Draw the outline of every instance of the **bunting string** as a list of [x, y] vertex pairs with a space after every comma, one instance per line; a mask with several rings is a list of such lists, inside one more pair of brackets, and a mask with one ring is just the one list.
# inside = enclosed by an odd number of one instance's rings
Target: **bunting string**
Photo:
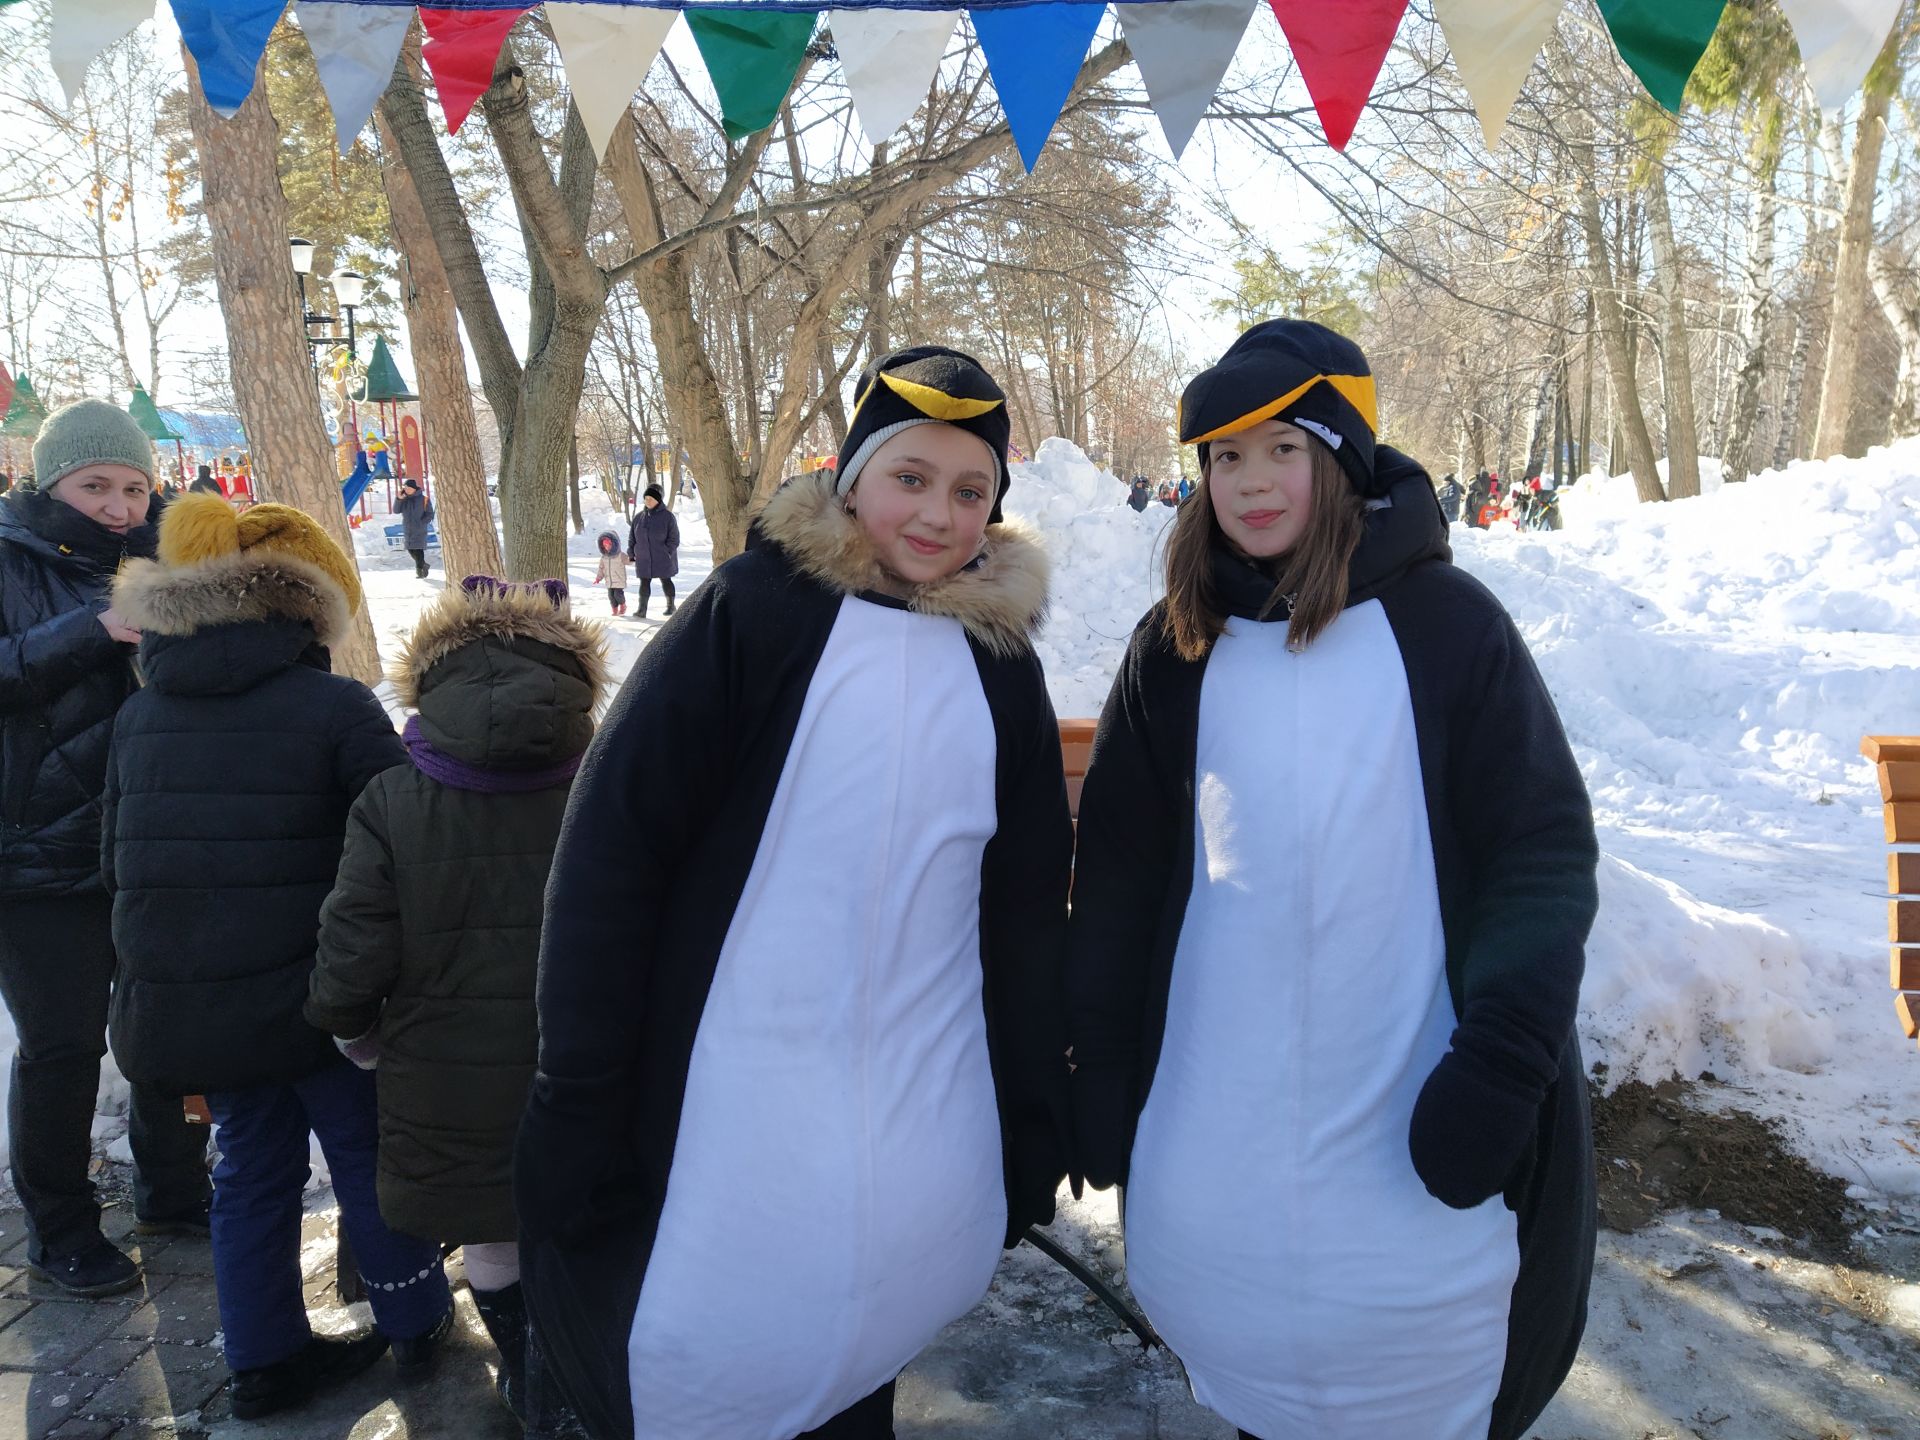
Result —
[[[911, 119], [946, 55], [962, 12], [969, 17], [1022, 160], [1032, 170], [1054, 130], [1106, 8], [1105, 0], [554, 0], [543, 7], [587, 133], [602, 153], [671, 30], [683, 14], [718, 97], [727, 134], [737, 140], [771, 125], [811, 46], [830, 43], [866, 139], [878, 145]], [[1114, 6], [1167, 144], [1177, 158], [1185, 150], [1260, 10], [1268, 11], [1288, 44], [1330, 145], [1344, 149], [1363, 113], [1406, 10], [1407, 0], [1123, 0]], [[366, 125], [417, 12], [425, 31], [424, 53], [449, 129], [457, 130], [486, 89], [507, 34], [535, 3], [510, 0], [299, 0], [293, 12], [313, 52], [343, 152]], [[1498, 146], [1512, 105], [1567, 0], [1435, 0], [1435, 12], [1490, 149]], [[1615, 47], [1655, 100], [1677, 113], [1693, 69], [1713, 37], [1727, 0], [1597, 0]], [[1896, 22], [1904, 0], [1779, 0], [1797, 38], [1809, 88], [1822, 106], [1837, 110], [1856, 92]], [[214, 109], [230, 116], [250, 94], [268, 37], [290, 0], [167, 0]], [[156, 0], [52, 0], [47, 58], [64, 92], [73, 98], [93, 60], [155, 13]]]

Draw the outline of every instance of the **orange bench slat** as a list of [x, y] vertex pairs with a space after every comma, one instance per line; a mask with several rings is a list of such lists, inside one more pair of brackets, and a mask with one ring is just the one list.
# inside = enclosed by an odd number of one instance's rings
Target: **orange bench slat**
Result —
[[1896, 1011], [1906, 1035], [1910, 1038], [1920, 1038], [1920, 993], [1904, 992], [1896, 996]]
[[1888, 860], [1889, 893], [1895, 895], [1920, 895], [1920, 852], [1896, 852], [1889, 855]]
[[1920, 800], [1920, 760], [1883, 762], [1876, 767], [1883, 802], [1889, 803]]
[[1865, 736], [1862, 741], [1861, 752], [1867, 759], [1876, 763], [1892, 761], [1920, 761], [1920, 736]]
[[1886, 843], [1893, 844], [1920, 843], [1920, 802], [1897, 802], [1884, 805]]

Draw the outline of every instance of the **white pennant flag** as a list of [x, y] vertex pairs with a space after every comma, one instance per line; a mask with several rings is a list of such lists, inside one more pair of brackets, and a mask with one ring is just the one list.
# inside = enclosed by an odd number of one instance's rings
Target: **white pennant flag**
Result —
[[1218, 88], [1247, 29], [1255, 0], [1163, 0], [1159, 3], [1124, 3], [1116, 6], [1131, 51], [1146, 87], [1149, 98], [1175, 159], [1179, 159]]
[[132, 32], [141, 22], [155, 15], [156, 0], [56, 0], [52, 7], [49, 44], [52, 67], [69, 103], [79, 94], [88, 67], [97, 56]]
[[316, 70], [334, 116], [338, 146], [343, 155], [348, 152], [390, 82], [397, 59], [413, 19], [413, 7], [374, 6], [330, 0], [299, 0], [295, 14], [314, 58]]
[[634, 6], [548, 1], [544, 10], [562, 56], [571, 93], [596, 154], [603, 156], [617, 127], [651, 68], [679, 12]]
[[1904, 0], [1779, 0], [1797, 37], [1805, 70], [1819, 104], [1826, 110], [1840, 110], [1862, 85], [1873, 62], [1885, 44]]
[[959, 11], [914, 11], [869, 8], [828, 10], [829, 29], [857, 113], [869, 141], [876, 145], [888, 138], [913, 115], [925, 97], [957, 24]]
[[1435, 0], [1435, 10], [1456, 66], [1477, 112], [1488, 149], [1497, 148], [1512, 108], [1535, 61], [1555, 25], [1566, 0]]

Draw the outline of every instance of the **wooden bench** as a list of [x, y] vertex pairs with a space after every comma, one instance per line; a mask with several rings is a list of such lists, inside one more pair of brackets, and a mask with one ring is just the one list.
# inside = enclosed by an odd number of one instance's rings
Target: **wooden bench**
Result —
[[1070, 811], [1077, 818], [1081, 795], [1097, 723], [1095, 719], [1062, 719], [1058, 721]]
[[[1890, 975], [1898, 1018], [1908, 1038], [1920, 1038], [1920, 850], [1895, 848], [1888, 856]], [[1920, 736], [1866, 736], [1860, 752], [1875, 765], [1884, 808], [1884, 836], [1889, 846], [1920, 846]]]

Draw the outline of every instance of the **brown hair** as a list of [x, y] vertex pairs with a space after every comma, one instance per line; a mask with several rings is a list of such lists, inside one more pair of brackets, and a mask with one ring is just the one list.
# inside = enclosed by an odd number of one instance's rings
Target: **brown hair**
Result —
[[[1253, 562], [1268, 573], [1278, 573], [1274, 589], [1260, 612], [1262, 620], [1292, 596], [1287, 640], [1292, 650], [1304, 649], [1328, 627], [1346, 605], [1349, 563], [1363, 533], [1365, 504], [1330, 448], [1313, 436], [1306, 439], [1312, 466], [1311, 515], [1294, 548], [1271, 562]], [[1179, 514], [1167, 547], [1165, 560], [1167, 604], [1163, 631], [1183, 660], [1203, 659], [1224, 628], [1227, 616], [1214, 580], [1212, 555], [1217, 546], [1240, 553], [1219, 527], [1209, 489], [1210, 460], [1201, 462], [1201, 480]]]

